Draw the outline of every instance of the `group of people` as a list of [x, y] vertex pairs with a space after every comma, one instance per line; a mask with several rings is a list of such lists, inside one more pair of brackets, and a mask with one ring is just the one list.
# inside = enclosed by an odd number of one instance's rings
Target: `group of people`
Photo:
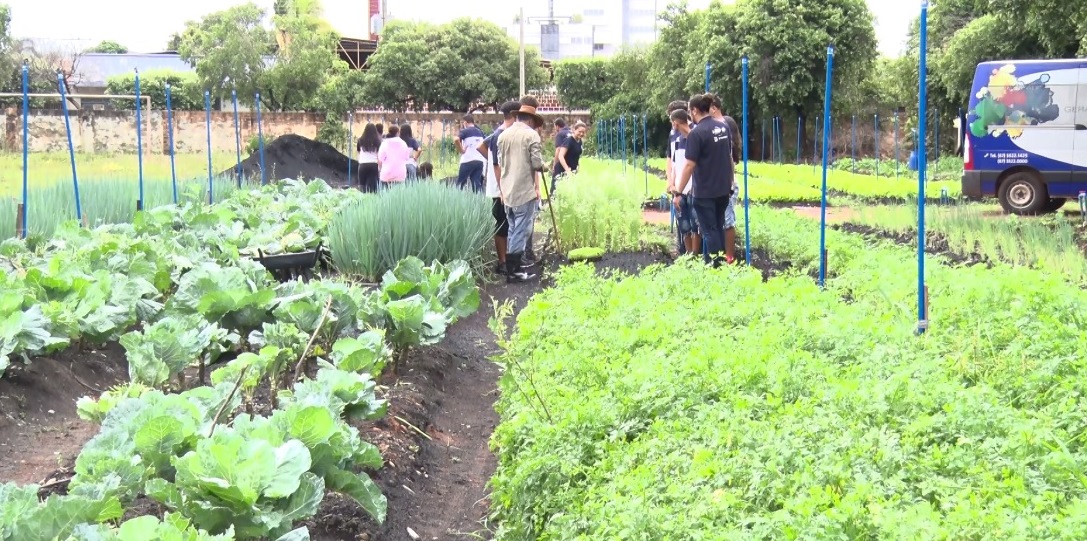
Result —
[[[555, 153], [549, 164], [544, 163], [541, 133], [544, 121], [537, 112], [538, 102], [534, 96], [524, 96], [518, 101], [509, 101], [498, 107], [504, 121], [488, 136], [476, 125], [474, 116], [468, 113], [461, 118], [461, 129], [453, 141], [460, 156], [456, 187], [482, 192], [492, 199], [492, 212], [495, 222], [494, 245], [498, 257], [497, 272], [506, 276], [508, 282], [521, 282], [535, 278], [532, 268], [537, 264], [532, 245], [535, 219], [544, 202], [554, 196], [559, 181], [578, 172], [587, 125], [580, 121], [569, 128], [561, 117], [555, 120]], [[418, 164], [422, 145], [413, 137], [410, 125], [390, 126], [384, 135], [382, 125], [367, 123], [358, 142], [359, 182], [362, 191], [372, 192], [392, 184], [432, 176], [432, 164]], [[551, 170], [551, 186], [544, 186], [543, 173]]]
[[532, 270], [536, 262], [532, 247], [535, 218], [543, 203], [543, 173], [550, 168], [552, 175], [551, 189], [546, 198], [553, 197], [559, 179], [577, 172], [587, 127], [580, 122], [568, 131], [562, 118], [555, 121], [555, 135], [556, 153], [550, 164], [544, 162], [540, 130], [545, 122], [537, 112], [538, 102], [534, 96], [524, 96], [518, 101], [509, 101], [498, 107], [504, 122], [486, 137], [465, 117], [465, 125], [457, 140], [458, 149], [463, 149], [458, 185], [465, 188], [470, 180], [475, 190], [477, 155], [483, 158], [486, 196], [492, 199], [492, 213], [495, 220], [494, 245], [498, 257], [497, 272], [506, 276], [508, 282], [522, 282], [536, 277]]
[[719, 96], [708, 93], [693, 96], [688, 102], [674, 101], [668, 105], [668, 114], [672, 127], [669, 137], [666, 177], [677, 215], [679, 253], [702, 253], [705, 261], [715, 267], [724, 262], [730, 264], [735, 263], [735, 209], [737, 202], [738, 188], [735, 178], [735, 166], [741, 159], [741, 141], [738, 125], [734, 119], [724, 114]]
[[413, 136], [410, 124], [390, 125], [387, 132], [383, 134], [383, 124], [367, 123], [357, 143], [359, 170], [359, 187], [366, 192], [376, 192], [379, 186], [388, 187], [394, 184], [416, 179], [421, 176], [428, 177], [432, 174], [432, 166], [428, 163], [419, 164], [418, 160], [422, 153], [422, 146]]

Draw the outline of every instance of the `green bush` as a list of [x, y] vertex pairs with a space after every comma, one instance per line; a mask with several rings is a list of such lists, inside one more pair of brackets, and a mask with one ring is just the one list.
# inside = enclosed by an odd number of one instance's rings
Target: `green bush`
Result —
[[[165, 87], [168, 83], [171, 88], [171, 105], [174, 110], [204, 110], [203, 94], [195, 73], [164, 69], [158, 70], [149, 70], [140, 74], [141, 95], [149, 97], [153, 108], [164, 109], [166, 105]], [[128, 73], [109, 77], [106, 90], [108, 94], [127, 95], [135, 95], [135, 73]], [[135, 101], [131, 99], [111, 100], [113, 106], [119, 109], [135, 110]]]
[[333, 220], [328, 234], [335, 267], [340, 272], [376, 280], [405, 257], [414, 256], [424, 261], [438, 261], [445, 263], [457, 260], [469, 261], [477, 270], [482, 266], [482, 251], [495, 232], [490, 200], [481, 195], [433, 182], [413, 182], [396, 186], [344, 208]]
[[[609, 166], [594, 160], [582, 160], [578, 175], [559, 180], [554, 206], [561, 242], [563, 249], [573, 249], [587, 247], [599, 247], [611, 252], [637, 249], [640, 245], [642, 222], [641, 204], [645, 194], [644, 174], [632, 168], [625, 175], [621, 167]], [[550, 218], [545, 216], [546, 223], [550, 226]]]
[[[246, 151], [250, 154], [258, 152], [261, 137], [252, 134], [246, 144]], [[275, 140], [275, 136], [271, 136], [266, 134], [263, 136], [265, 147], [269, 145]]]

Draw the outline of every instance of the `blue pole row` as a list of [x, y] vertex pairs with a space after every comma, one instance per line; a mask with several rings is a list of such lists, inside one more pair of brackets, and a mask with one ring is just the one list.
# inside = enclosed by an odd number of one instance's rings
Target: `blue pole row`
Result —
[[[22, 67], [22, 155], [23, 172], [21, 201], [22, 211], [19, 224], [19, 236], [25, 239], [29, 231], [29, 67], [25, 60]], [[57, 86], [61, 99], [72, 177], [76, 217], [80, 222], [84, 221], [77, 166], [67, 96], [67, 87], [62, 71], [57, 71]], [[138, 70], [134, 70], [136, 139], [138, 183], [137, 210], [143, 210], [146, 200], [143, 154], [143, 112], [141, 80]], [[171, 87], [167, 83], [165, 90], [167, 129], [171, 174], [172, 201], [176, 205], [179, 201], [176, 167], [176, 158]], [[208, 163], [208, 202], [214, 203], [211, 134], [211, 100], [209, 91], [204, 91], [206, 120]], [[232, 94], [237, 161], [236, 166], [238, 188], [242, 185], [240, 125], [236, 90]], [[258, 135], [260, 142], [260, 164], [263, 184], [267, 183], [264, 158], [264, 146], [260, 108], [260, 97], [259, 92], [256, 96]], [[351, 173], [349, 164], [349, 178]]]

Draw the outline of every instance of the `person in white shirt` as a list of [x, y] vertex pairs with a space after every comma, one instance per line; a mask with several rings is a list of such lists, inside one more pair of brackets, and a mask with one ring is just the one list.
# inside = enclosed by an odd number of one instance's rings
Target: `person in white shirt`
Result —
[[481, 129], [475, 125], [474, 118], [471, 114], [467, 114], [462, 117], [462, 128], [455, 140], [457, 151], [461, 154], [460, 163], [456, 185], [463, 189], [470, 179], [473, 191], [478, 192], [483, 192], [483, 178], [485, 159], [477, 148], [484, 141], [484, 135]]
[[357, 143], [358, 158], [359, 166], [358, 173], [359, 187], [361, 191], [370, 193], [377, 192], [379, 177], [378, 154], [382, 141], [381, 133], [373, 123], [366, 123], [363, 132]]
[[476, 148], [486, 157], [489, 157], [491, 166], [486, 168], [486, 196], [492, 199], [492, 213], [496, 223], [494, 239], [496, 253], [498, 260], [496, 271], [500, 275], [506, 273], [506, 258], [508, 243], [509, 224], [500, 188], [501, 170], [499, 162], [497, 141], [502, 132], [516, 121], [517, 112], [520, 108], [520, 102], [510, 101], [503, 104], [499, 110], [503, 115], [504, 122]]
[[[677, 228], [680, 240], [679, 254], [697, 254], [701, 252], [701, 241], [695, 217], [691, 191], [694, 184], [693, 180], [685, 186], [681, 194], [677, 191], [673, 181], [668, 189], [674, 193], [673, 204], [677, 212]], [[685, 109], [676, 109], [670, 115], [673, 130], [669, 140], [669, 154], [672, 171], [680, 171], [686, 162], [685, 150], [687, 137], [692, 127], [690, 117]]]

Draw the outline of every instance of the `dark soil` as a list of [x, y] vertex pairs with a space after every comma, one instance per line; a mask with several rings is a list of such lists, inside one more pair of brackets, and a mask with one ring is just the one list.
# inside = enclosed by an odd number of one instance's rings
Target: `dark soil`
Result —
[[[972, 265], [984, 264], [992, 268], [993, 262], [983, 255], [978, 253], [963, 253], [952, 250], [946, 238], [936, 234], [928, 233], [926, 239], [925, 253], [936, 255], [941, 255], [954, 264]], [[863, 225], [851, 223], [830, 225], [833, 229], [891, 241], [904, 246], [917, 246], [917, 231], [908, 231], [899, 233]]]
[[[359, 168], [358, 162], [346, 156], [330, 145], [293, 134], [287, 134], [275, 138], [264, 147], [265, 165], [269, 181], [300, 178], [304, 180], [322, 179], [331, 186], [342, 187], [351, 184], [357, 184], [357, 179], [352, 179], [348, 182], [347, 173], [349, 160], [353, 176], [357, 175]], [[246, 179], [261, 178], [259, 149], [241, 162], [242, 174]], [[219, 173], [232, 179], [237, 177], [236, 167]]]
[[[760, 271], [764, 282], [768, 281], [771, 277], [783, 274], [792, 268], [793, 264], [788, 261], [775, 260], [766, 249], [756, 246], [751, 246], [751, 266]], [[742, 245], [737, 252], [737, 258], [741, 260], [747, 258]]]
[[397, 378], [388, 378], [385, 397], [390, 403], [389, 413], [383, 420], [359, 426], [363, 437], [379, 447], [387, 464], [374, 477], [388, 498], [388, 519], [378, 526], [353, 501], [330, 494], [310, 526], [316, 541], [371, 539], [376, 540], [410, 540], [409, 528], [422, 539], [491, 538], [486, 523], [489, 508], [487, 483], [495, 470], [496, 460], [489, 447], [489, 439], [500, 419], [493, 408], [498, 396], [497, 383], [501, 369], [488, 359], [499, 351], [488, 325], [496, 303], [512, 302], [516, 314], [542, 285], [539, 280], [509, 285], [502, 281], [484, 286], [481, 307], [476, 313], [454, 325], [439, 345], [414, 351], [399, 369]]
[[114, 343], [101, 348], [82, 351], [74, 347], [46, 357], [33, 358], [27, 366], [16, 360], [0, 380], [0, 457], [0, 482], [35, 483], [47, 484], [51, 480], [62, 478], [81, 448], [99, 429], [96, 425], [82, 421], [76, 413], [76, 400], [85, 395], [97, 396], [103, 391], [128, 379], [124, 349]]
[[[654, 252], [636, 252], [606, 253], [599, 259], [587, 262], [594, 266], [599, 274], [603, 276], [612, 276], [635, 275], [650, 265], [659, 264], [670, 264], [675, 258], [670, 254], [656, 251]], [[542, 286], [549, 287], [554, 285], [553, 277], [560, 267], [571, 264], [567, 257], [552, 258], [545, 263], [546, 267], [543, 278]]]

